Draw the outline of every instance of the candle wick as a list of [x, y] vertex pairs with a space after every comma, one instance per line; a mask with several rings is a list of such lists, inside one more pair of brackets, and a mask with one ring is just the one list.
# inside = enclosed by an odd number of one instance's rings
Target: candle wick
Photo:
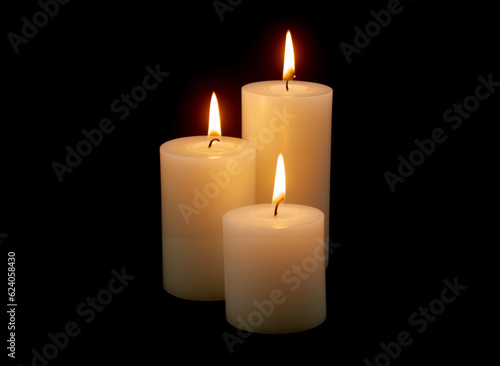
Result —
[[292, 80], [296, 78], [296, 75], [292, 75], [289, 79], [286, 79], [286, 88], [287, 92], [289, 90], [288, 83], [289, 80]]
[[276, 204], [274, 212], [274, 216], [277, 216], [278, 205], [281, 204], [279, 203], [285, 200], [285, 198], [281, 198]]
[[212, 148], [211, 147], [214, 141], [220, 142], [220, 139], [216, 138], [212, 139], [209, 143], [208, 148]]

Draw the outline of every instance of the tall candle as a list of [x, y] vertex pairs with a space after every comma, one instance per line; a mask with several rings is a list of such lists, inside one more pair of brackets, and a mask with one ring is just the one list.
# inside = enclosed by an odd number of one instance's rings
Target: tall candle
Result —
[[328, 239], [329, 231], [330, 175], [332, 102], [333, 92], [331, 88], [321, 84], [292, 80], [295, 68], [291, 48], [291, 38], [288, 33], [283, 76], [284, 80], [256, 82], [242, 86], [242, 137], [251, 142], [257, 151], [256, 168], [256, 203], [268, 202], [271, 193], [274, 171], [274, 159], [281, 152], [287, 159], [287, 177], [290, 183], [286, 193], [290, 202], [316, 207], [325, 213], [325, 238]]
[[255, 149], [242, 139], [220, 136], [220, 124], [215, 94], [212, 96], [209, 136], [197, 136], [181, 138], [165, 142], [160, 148], [162, 228], [163, 284], [166, 291], [178, 297], [193, 300], [224, 300], [224, 272], [221, 222], [223, 213], [233, 208], [255, 203]]
[[226, 319], [232, 325], [243, 330], [261, 333], [288, 333], [301, 331], [312, 328], [322, 323], [326, 317], [326, 306], [324, 252], [324, 214], [316, 208], [301, 205], [280, 203], [285, 194], [278, 191], [273, 195], [275, 204], [259, 204], [233, 209], [223, 215], [223, 225], [226, 304]]

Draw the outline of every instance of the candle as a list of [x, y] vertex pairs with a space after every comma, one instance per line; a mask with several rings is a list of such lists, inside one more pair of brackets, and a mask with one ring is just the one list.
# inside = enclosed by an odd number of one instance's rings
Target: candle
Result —
[[256, 172], [256, 203], [268, 202], [271, 192], [274, 169], [274, 159], [280, 152], [286, 156], [288, 167], [287, 176], [291, 182], [287, 191], [288, 201], [318, 208], [325, 213], [325, 238], [328, 239], [329, 229], [330, 175], [331, 137], [332, 89], [327, 86], [315, 83], [298, 81], [294, 80], [295, 67], [291, 37], [288, 31], [285, 52], [285, 59], [282, 81], [267, 81], [251, 83], [242, 87], [242, 137], [250, 142], [257, 149]]
[[242, 330], [260, 333], [288, 333], [306, 330], [321, 324], [326, 319], [326, 305], [324, 253], [324, 214], [318, 209], [302, 205], [281, 203], [284, 199], [284, 167], [281, 155], [277, 165], [273, 198], [274, 204], [259, 204], [232, 209], [223, 215], [223, 230], [225, 277], [226, 319], [232, 325]]
[[209, 131], [208, 136], [195, 136], [181, 138], [165, 142], [160, 148], [162, 228], [163, 288], [171, 294], [181, 298], [193, 300], [224, 300], [224, 286], [222, 236], [221, 220], [223, 213], [233, 208], [255, 203], [255, 149], [242, 139], [220, 136], [220, 122], [216, 97], [214, 92], [210, 108]]

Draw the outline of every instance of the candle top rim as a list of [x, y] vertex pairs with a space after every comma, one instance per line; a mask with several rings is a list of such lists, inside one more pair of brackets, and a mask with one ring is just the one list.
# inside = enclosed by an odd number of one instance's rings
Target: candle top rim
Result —
[[[281, 98], [285, 97], [298, 98], [306, 98], [324, 95], [333, 94], [333, 89], [328, 85], [312, 82], [297, 80], [289, 81], [289, 89], [287, 92], [285, 84], [286, 80], [268, 80], [266, 81], [259, 81], [246, 84], [242, 87], [242, 92], [258, 95], [264, 95], [268, 97], [272, 97]], [[307, 90], [303, 90], [305, 86]]]
[[225, 136], [219, 137], [221, 141], [213, 144], [209, 150], [208, 145], [211, 139], [208, 136], [198, 135], [200, 136], [189, 136], [172, 139], [165, 142], [160, 146], [160, 154], [174, 155], [181, 158], [194, 159], [210, 159], [235, 156], [240, 154], [248, 149], [253, 149], [250, 145], [248, 141], [240, 138]]
[[258, 204], [239, 207], [228, 211], [223, 216], [223, 221], [231, 225], [248, 228], [254, 228], [276, 230], [297, 228], [310, 225], [320, 220], [324, 220], [324, 213], [315, 207], [298, 204], [288, 203], [283, 202], [280, 206], [277, 216], [274, 216], [274, 210], [275, 204], [269, 203]]

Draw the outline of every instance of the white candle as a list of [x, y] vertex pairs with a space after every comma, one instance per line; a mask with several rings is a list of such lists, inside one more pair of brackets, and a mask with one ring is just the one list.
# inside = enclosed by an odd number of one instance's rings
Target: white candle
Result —
[[223, 218], [226, 312], [226, 320], [236, 328], [259, 333], [287, 333], [301, 331], [312, 328], [322, 323], [326, 317], [326, 306], [324, 252], [324, 214], [316, 208], [301, 205], [281, 203], [275, 212], [276, 204], [262, 204], [236, 208], [224, 214]]
[[[333, 90], [329, 87], [321, 84], [291, 80], [286, 90], [286, 80], [293, 79], [294, 63], [286, 58], [283, 75], [284, 80], [256, 82], [242, 86], [242, 138], [248, 140], [257, 149], [256, 174], [256, 203], [266, 203], [271, 194], [275, 157], [281, 152], [287, 159], [287, 177], [290, 182], [287, 192], [287, 201], [319, 208], [325, 215], [325, 238], [328, 238], [329, 230], [330, 174], [332, 105]], [[285, 54], [293, 54], [288, 46]], [[291, 46], [291, 37], [287, 43]]]
[[[228, 137], [220, 137], [220, 133], [213, 132], [213, 102], [211, 108], [211, 125], [209, 132], [210, 136], [197, 136], [181, 138], [165, 142], [160, 148], [163, 270], [163, 285], [166, 291], [178, 297], [193, 300], [224, 300], [224, 286], [222, 236], [221, 220], [223, 213], [233, 208], [255, 203], [255, 149], [249, 146], [244, 140]], [[215, 137], [221, 141], [213, 141], [209, 149], [209, 142]]]

